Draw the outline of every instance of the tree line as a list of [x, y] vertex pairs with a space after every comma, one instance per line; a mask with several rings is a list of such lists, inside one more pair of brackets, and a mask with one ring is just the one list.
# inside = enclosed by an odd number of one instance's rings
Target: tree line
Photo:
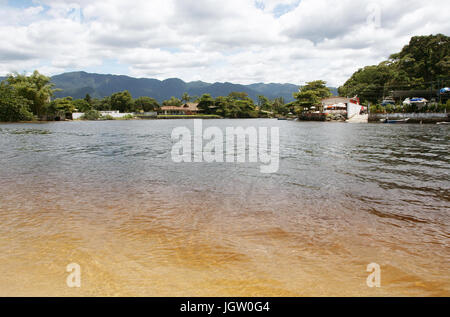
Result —
[[[201, 112], [208, 115], [216, 115], [227, 118], [263, 118], [281, 116], [297, 115], [306, 110], [310, 110], [314, 106], [319, 105], [322, 99], [332, 96], [330, 89], [326, 87], [326, 81], [318, 80], [306, 84], [305, 86], [300, 87], [298, 92], [293, 93], [294, 101], [286, 104], [284, 98], [280, 97], [271, 100], [263, 95], [259, 95], [256, 103], [244, 92], [233, 92], [226, 96], [221, 96], [214, 98], [209, 94], [204, 94], [194, 101], [198, 103], [198, 107]], [[176, 97], [173, 101], [176, 102]]]
[[6, 80], [0, 83], [0, 121], [6, 122], [25, 121], [53, 118], [57, 116], [63, 117], [76, 111], [86, 113], [88, 118], [94, 119], [99, 117], [98, 111], [116, 110], [122, 112], [146, 112], [159, 110], [160, 105], [154, 98], [148, 97], [141, 97], [134, 99], [128, 91], [124, 91], [115, 93], [102, 99], [92, 98], [88, 93], [84, 99], [74, 99], [71, 97], [52, 99], [55, 92], [60, 90], [55, 88], [50, 78], [34, 70], [33, 75], [28, 76], [21, 74], [12, 74], [8, 76]]
[[320, 103], [321, 99], [332, 95], [325, 82], [320, 80], [308, 83], [299, 89], [299, 92], [294, 93], [295, 101], [287, 104], [282, 97], [271, 100], [264, 96], [260, 95], [256, 103], [244, 92], [233, 92], [226, 96], [221, 96], [214, 98], [210, 94], [205, 94], [199, 97], [195, 96], [190, 96], [185, 92], [181, 98], [172, 97], [159, 104], [156, 99], [144, 96], [134, 99], [129, 91], [118, 92], [103, 98], [92, 98], [88, 93], [84, 99], [75, 99], [68, 97], [51, 99], [57, 90], [49, 77], [35, 71], [29, 76], [15, 73], [8, 76], [6, 81], [0, 83], [0, 121], [6, 122], [13, 121], [52, 120], [57, 117], [63, 119], [68, 114], [75, 112], [85, 113], [84, 119], [94, 120], [100, 117], [99, 111], [118, 111], [124, 113], [133, 113], [159, 111], [162, 106], [180, 106], [188, 102], [198, 103], [198, 107], [202, 114], [209, 115], [216, 115], [227, 118], [250, 118], [295, 115]]

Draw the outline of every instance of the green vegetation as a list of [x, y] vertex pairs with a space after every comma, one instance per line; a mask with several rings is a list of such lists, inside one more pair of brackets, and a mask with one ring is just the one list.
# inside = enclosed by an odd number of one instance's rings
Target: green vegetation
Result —
[[383, 106], [379, 104], [372, 105], [370, 108], [370, 113], [430, 113], [428, 112], [436, 113], [443, 112], [450, 113], [450, 100], [448, 100], [446, 104], [440, 103], [428, 105], [423, 107], [419, 109], [416, 105], [391, 105]]
[[186, 91], [182, 96], [181, 99], [182, 102], [187, 103], [191, 101], [192, 97], [190, 96], [189, 95]]
[[[77, 112], [84, 113], [82, 120], [115, 120], [112, 115], [101, 116], [99, 111], [118, 111], [122, 113], [141, 113], [159, 111], [161, 107], [155, 98], [147, 97], [140, 97], [134, 100], [129, 91], [125, 90], [100, 99], [96, 99], [87, 94], [84, 99], [74, 99], [70, 97], [51, 99], [55, 92], [49, 78], [36, 71], [30, 76], [15, 74], [9, 76], [7, 82], [2, 85], [1, 121], [19, 121], [30, 120], [34, 117], [40, 120], [62, 120], [66, 118], [70, 118], [72, 113]], [[195, 117], [212, 118], [248, 118], [284, 116], [296, 113], [305, 107], [315, 105], [325, 96], [331, 95], [324, 81], [315, 81], [308, 84], [300, 89], [299, 93], [294, 94], [296, 101], [286, 104], [282, 97], [271, 100], [262, 95], [258, 96], [258, 104], [256, 105], [246, 92], [233, 92], [226, 96], [220, 96], [214, 99], [210, 94], [205, 94], [200, 97], [194, 97], [185, 92], [180, 98], [173, 97], [163, 102], [161, 106], [181, 106], [185, 103], [195, 100], [201, 112]], [[170, 117], [177, 118], [181, 116], [159, 116], [166, 118]], [[132, 115], [120, 119], [133, 119]], [[194, 116], [182, 116], [190, 119]]]
[[98, 120], [101, 116], [99, 112], [97, 110], [91, 109], [84, 113], [84, 114], [81, 118], [81, 120]]
[[[74, 99], [70, 97], [51, 99], [55, 91], [49, 77], [42, 75], [36, 71], [30, 76], [15, 74], [9, 76], [7, 82], [2, 85], [1, 115], [0, 120], [5, 121], [19, 121], [30, 120], [34, 117], [41, 120], [62, 120], [66, 118], [70, 118], [72, 113], [77, 112], [85, 113], [81, 120], [115, 120], [111, 115], [101, 116], [99, 111], [118, 111], [122, 113], [139, 113], [159, 111], [161, 107], [155, 98], [147, 97], [140, 97], [134, 100], [129, 91], [125, 90], [100, 99], [96, 99], [87, 94], [84, 99]], [[320, 99], [331, 94], [324, 81], [315, 81], [308, 84], [300, 89], [299, 93], [294, 94], [296, 100], [286, 105], [282, 97], [271, 100], [262, 95], [258, 96], [258, 104], [256, 105], [246, 92], [233, 92], [226, 96], [220, 96], [214, 99], [210, 94], [205, 94], [198, 98], [185, 93], [179, 98], [173, 97], [163, 102], [161, 106], [181, 106], [185, 103], [195, 100], [201, 113], [195, 117], [212, 118], [249, 118], [283, 116], [296, 113], [305, 107], [320, 104]], [[120, 119], [133, 119], [131, 115]], [[182, 116], [188, 118], [193, 116]], [[162, 116], [166, 118], [171, 116]], [[181, 116], [172, 116], [178, 118]]]
[[142, 111], [145, 112], [149, 112], [158, 110], [160, 106], [156, 100], [156, 99], [148, 97], [140, 97], [134, 100], [134, 111], [138, 112]]
[[13, 74], [8, 77], [7, 81], [10, 86], [12, 86], [18, 95], [30, 101], [30, 109], [33, 114], [39, 117], [45, 114], [51, 98], [57, 90], [53, 89], [54, 86], [51, 82], [50, 78], [41, 74], [37, 71], [33, 71], [35, 72], [30, 76], [18, 74]]
[[182, 101], [179, 99], [172, 96], [169, 100], [163, 101], [163, 106], [177, 106], [177, 107], [182, 105]]
[[30, 102], [26, 99], [19, 95], [18, 95], [17, 91], [13, 89], [14, 88], [3, 83], [0, 83], [0, 122], [30, 121], [33, 119], [33, 114], [30, 112], [29, 107]]
[[353, 96], [358, 95], [363, 103], [380, 103], [384, 97], [389, 96], [390, 92], [394, 90], [429, 90], [438, 89], [449, 85], [450, 77], [450, 37], [440, 34], [437, 35], [423, 36], [416, 36], [411, 39], [409, 44], [404, 47], [401, 52], [391, 55], [388, 61], [384, 61], [378, 65], [368, 66], [355, 72], [352, 76], [338, 91], [341, 96]]
[[120, 118], [117, 118], [117, 120], [130, 120], [134, 119], [134, 116], [130, 114], [127, 115]]
[[105, 120], [115, 120], [115, 118], [114, 117], [110, 115], [105, 115], [107, 116], [102, 116], [102, 119]]
[[87, 95], [89, 101], [88, 101], [85, 99], [77, 99], [72, 102], [75, 109], [80, 112], [86, 112], [92, 109], [93, 108], [92, 103], [92, 102], [89, 95]]
[[50, 105], [50, 100], [56, 90], [54, 90], [49, 77], [42, 75], [36, 70], [31, 76], [27, 76], [19, 74], [13, 74], [9, 75], [6, 82], [1, 83], [0, 110], [0, 121], [23, 121], [32, 120], [34, 116], [40, 117], [46, 114]]
[[293, 112], [298, 112], [308, 108], [320, 105], [322, 99], [327, 98], [332, 96], [330, 89], [326, 87], [326, 82], [321, 80], [316, 81], [310, 82], [305, 85], [306, 86], [301, 87], [299, 92], [294, 94], [296, 101], [291, 104], [295, 107], [299, 107]]
[[112, 94], [110, 97], [110, 105], [112, 109], [117, 110], [118, 110], [123, 113], [129, 112], [134, 110], [133, 99], [130, 93], [126, 90], [125, 91]]
[[206, 94], [202, 95], [198, 101], [199, 103], [198, 108], [205, 114], [217, 115], [221, 117], [232, 118], [254, 118], [258, 117], [258, 110], [252, 99], [248, 97], [247, 93], [243, 92], [232, 92], [226, 97], [221, 96], [215, 99], [210, 96], [212, 95]]
[[51, 115], [56, 118], [57, 117], [61, 119], [65, 118], [68, 113], [69, 115], [73, 113], [75, 108], [71, 97], [66, 97], [64, 98], [60, 98], [56, 99], [51, 102], [50, 103], [47, 109], [47, 114]]
[[[159, 110], [160, 106], [154, 98], [146, 97], [141, 97], [133, 99], [129, 91], [125, 90], [111, 95], [101, 99], [92, 99], [88, 93], [84, 99], [79, 99], [73, 100], [74, 107], [77, 111], [86, 113], [90, 110], [103, 111], [118, 111], [122, 113], [135, 112], [150, 112]], [[113, 120], [110, 117], [106, 116], [104, 119]]]

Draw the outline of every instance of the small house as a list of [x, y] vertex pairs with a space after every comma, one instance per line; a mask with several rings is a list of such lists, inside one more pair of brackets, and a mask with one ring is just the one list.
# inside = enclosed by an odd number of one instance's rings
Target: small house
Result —
[[186, 103], [180, 106], [162, 106], [160, 112], [160, 114], [165, 115], [195, 115], [199, 113], [200, 111], [198, 108], [198, 103]]

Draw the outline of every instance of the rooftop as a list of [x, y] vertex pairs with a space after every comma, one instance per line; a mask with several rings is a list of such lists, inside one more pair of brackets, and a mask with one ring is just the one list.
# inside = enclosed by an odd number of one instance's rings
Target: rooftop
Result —
[[163, 106], [162, 105], [161, 110], [171, 110], [190, 111], [199, 111], [198, 107], [198, 103], [186, 103], [180, 106]]

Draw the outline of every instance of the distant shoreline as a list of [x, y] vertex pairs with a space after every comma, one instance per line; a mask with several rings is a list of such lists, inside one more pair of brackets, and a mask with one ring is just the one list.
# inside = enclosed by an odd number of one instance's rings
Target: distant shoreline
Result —
[[[7, 122], [0, 122], [0, 125], [27, 124], [37, 124], [60, 123], [89, 122], [100, 122], [123, 121], [147, 121], [170, 120], [192, 120], [196, 119], [215, 120], [255, 120], [259, 119], [266, 120], [277, 120], [277, 118], [226, 118], [220, 117], [216, 118], [192, 117], [178, 117], [176, 118], [163, 118], [143, 119], [135, 118], [137, 119], [117, 120], [73, 120], [51, 121], [29, 121]], [[439, 122], [450, 122], [450, 120], [441, 119], [423, 120], [422, 122], [416, 118], [409, 121], [405, 124], [411, 125], [412, 124], [419, 124], [435, 125]], [[306, 122], [331, 123], [348, 123], [343, 121], [336, 121], [314, 120], [298, 120], [297, 122]], [[372, 117], [367, 124], [378, 124], [382, 123], [377, 119], [376, 121]], [[294, 122], [291, 120], [286, 120], [289, 122]]]

